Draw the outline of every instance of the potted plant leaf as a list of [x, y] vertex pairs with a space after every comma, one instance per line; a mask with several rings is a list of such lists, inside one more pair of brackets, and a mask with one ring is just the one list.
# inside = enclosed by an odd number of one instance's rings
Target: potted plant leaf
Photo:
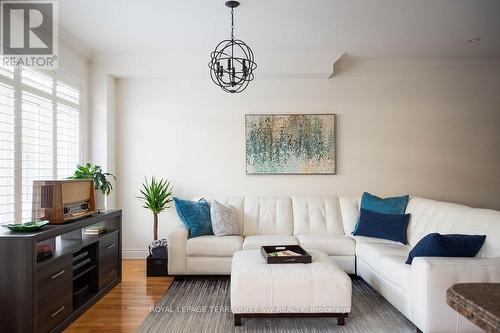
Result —
[[96, 206], [98, 211], [105, 209], [104, 198], [109, 195], [113, 189], [112, 182], [111, 184], [110, 178], [113, 178], [116, 182], [116, 177], [112, 174], [107, 172], [103, 172], [101, 166], [90, 163], [92, 162], [88, 162], [83, 165], [77, 165], [77, 168], [72, 176], [68, 177], [68, 179], [94, 179], [94, 187], [96, 191]]
[[138, 198], [144, 203], [143, 207], [149, 209], [153, 214], [153, 238], [155, 241], [158, 240], [158, 215], [163, 211], [168, 208], [170, 208], [170, 204], [173, 200], [172, 195], [172, 191], [173, 187], [168, 180], [160, 179], [158, 182], [154, 176], [153, 176], [149, 182], [147, 177], [142, 185], [141, 194]]
[[140, 191], [141, 196], [137, 197], [144, 203], [143, 207], [150, 210], [153, 215], [153, 241], [149, 247], [150, 254], [147, 259], [147, 276], [164, 276], [168, 274], [167, 269], [167, 245], [164, 239], [158, 241], [158, 215], [166, 209], [170, 208], [170, 204], [173, 200], [172, 187], [170, 181], [162, 179], [157, 180], [153, 175], [149, 181], [146, 177]]

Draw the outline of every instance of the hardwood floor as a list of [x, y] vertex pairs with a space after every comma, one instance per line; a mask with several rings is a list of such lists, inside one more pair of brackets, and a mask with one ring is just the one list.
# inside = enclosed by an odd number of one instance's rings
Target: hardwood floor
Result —
[[119, 284], [74, 322], [64, 331], [69, 333], [76, 332], [96, 333], [97, 332], [136, 332], [138, 327], [150, 311], [150, 307], [156, 304], [173, 281], [173, 277], [146, 277], [146, 260], [137, 260], [127, 259], [123, 261], [123, 269], [122, 282]]

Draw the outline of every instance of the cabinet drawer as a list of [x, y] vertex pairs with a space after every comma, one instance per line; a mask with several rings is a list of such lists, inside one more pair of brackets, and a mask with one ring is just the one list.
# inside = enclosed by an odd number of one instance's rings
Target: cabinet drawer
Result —
[[38, 304], [37, 323], [38, 328], [37, 332], [43, 333], [51, 331], [54, 328], [70, 315], [72, 311], [72, 292], [70, 291], [68, 292], [58, 292], [52, 295], [53, 297], [46, 300], [43, 304], [39, 302]]
[[118, 263], [113, 261], [107, 261], [106, 263], [102, 264], [100, 264], [99, 269], [99, 289], [103, 288], [115, 279], [118, 275]]
[[114, 232], [111, 234], [106, 236], [99, 240], [99, 255], [108, 253], [111, 250], [117, 250], [119, 244], [118, 243], [118, 232]]
[[55, 259], [48, 262], [43, 263], [38, 266], [37, 277], [38, 281], [45, 283], [56, 280], [66, 275], [71, 276], [72, 268], [72, 254], [68, 254]]
[[54, 260], [38, 267], [37, 276], [37, 305], [39, 309], [44, 307], [49, 302], [53, 302], [60, 303], [59, 296], [57, 295], [66, 294], [72, 295], [72, 255], [70, 254]]
[[113, 234], [99, 241], [99, 289], [103, 288], [118, 276], [118, 269], [119, 265], [118, 258], [118, 252], [119, 248], [118, 239], [118, 232]]

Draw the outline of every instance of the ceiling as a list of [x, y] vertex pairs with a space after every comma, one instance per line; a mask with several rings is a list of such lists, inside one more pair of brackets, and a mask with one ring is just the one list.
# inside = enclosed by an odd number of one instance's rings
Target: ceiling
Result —
[[[361, 59], [430, 60], [500, 60], [500, 1], [496, 0], [299, 0], [241, 0], [241, 5], [235, 11], [235, 35], [245, 41], [258, 54], [293, 54], [311, 56], [311, 62], [317, 54], [335, 54], [345, 51], [352, 57]], [[60, 22], [62, 27], [97, 53], [132, 53], [165, 52], [177, 55], [195, 53], [208, 54], [219, 41], [230, 36], [230, 12], [222, 0], [140, 0], [60, 0]], [[474, 37], [481, 37], [480, 41], [474, 44], [466, 41]]]

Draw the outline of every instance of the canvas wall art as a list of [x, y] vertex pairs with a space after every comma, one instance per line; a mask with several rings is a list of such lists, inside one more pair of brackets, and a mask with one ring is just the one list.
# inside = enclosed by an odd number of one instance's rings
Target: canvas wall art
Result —
[[259, 114], [248, 114], [245, 119], [246, 143], [246, 174], [336, 174], [336, 151], [335, 114], [275, 114], [271, 115]]

